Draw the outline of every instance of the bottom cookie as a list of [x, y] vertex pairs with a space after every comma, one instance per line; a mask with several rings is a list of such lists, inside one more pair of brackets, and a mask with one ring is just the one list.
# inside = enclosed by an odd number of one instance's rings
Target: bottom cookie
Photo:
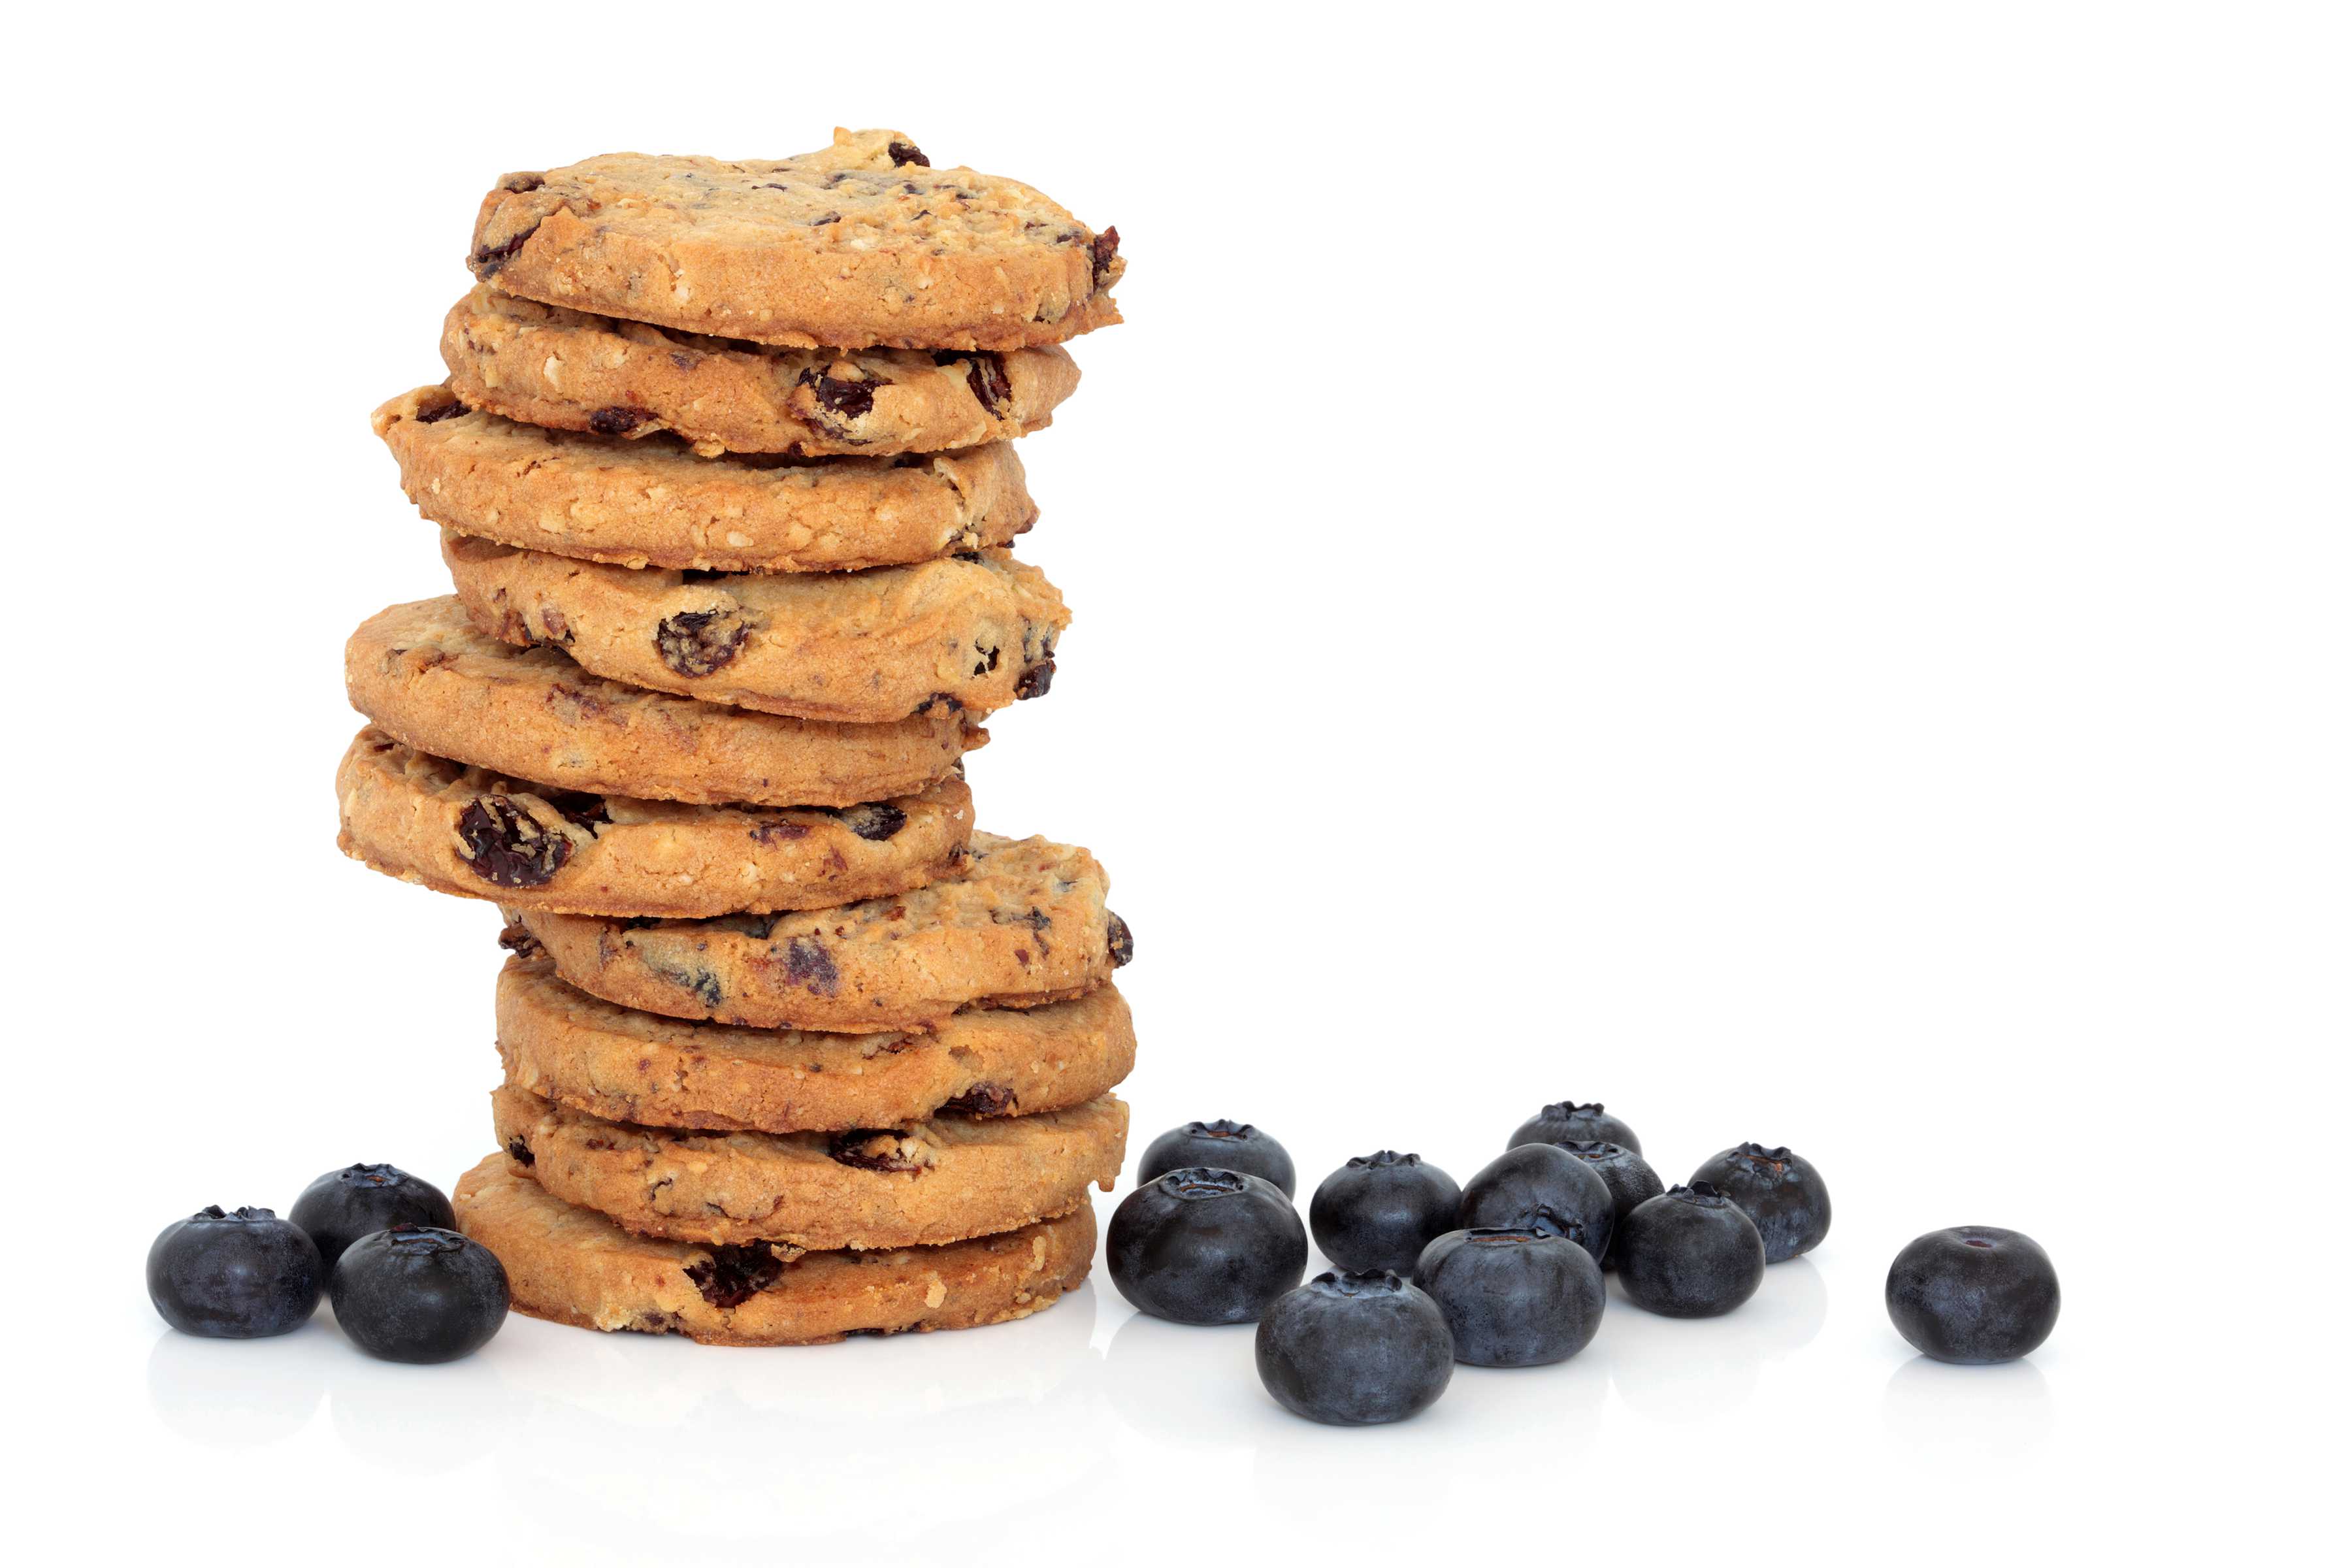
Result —
[[460, 1181], [454, 1198], [459, 1229], [495, 1252], [508, 1272], [514, 1308], [531, 1316], [600, 1330], [682, 1333], [700, 1342], [738, 1346], [828, 1343], [853, 1334], [966, 1328], [1012, 1321], [1048, 1307], [1086, 1278], [1097, 1234], [1090, 1205], [1011, 1232], [939, 1246], [863, 1252], [793, 1252], [762, 1247], [706, 1247], [635, 1236], [593, 1210], [569, 1205], [548, 1194], [501, 1153], [483, 1160]]

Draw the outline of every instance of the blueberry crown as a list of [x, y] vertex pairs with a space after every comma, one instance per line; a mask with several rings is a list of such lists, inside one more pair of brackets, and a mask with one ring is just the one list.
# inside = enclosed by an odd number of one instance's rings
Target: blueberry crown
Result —
[[1245, 1191], [1248, 1178], [1242, 1173], [1221, 1168], [1194, 1165], [1172, 1170], [1162, 1174], [1156, 1183], [1181, 1197], [1200, 1198], [1221, 1196]]
[[1467, 1233], [1474, 1241], [1521, 1243], [1548, 1238], [1562, 1238], [1581, 1243], [1585, 1237], [1581, 1223], [1559, 1215], [1549, 1205], [1538, 1205], [1520, 1212], [1508, 1226], [1473, 1227]]
[[1735, 1152], [1740, 1158], [1752, 1162], [1785, 1165], [1791, 1158], [1790, 1152], [1787, 1146], [1769, 1148], [1752, 1142], [1741, 1143]]
[[406, 1173], [389, 1163], [355, 1163], [338, 1173], [340, 1179], [348, 1184], [380, 1187], [395, 1185], [406, 1180]]
[[421, 1226], [403, 1223], [393, 1226], [386, 1232], [387, 1245], [402, 1255], [450, 1252], [463, 1249], [467, 1240], [457, 1233], [441, 1227]]
[[1622, 1146], [1607, 1141], [1568, 1141], [1559, 1145], [1578, 1157], [1591, 1162], [1600, 1163], [1620, 1158], [1629, 1152]]
[[1542, 1110], [1546, 1116], [1562, 1118], [1570, 1117], [1584, 1112], [1600, 1113], [1605, 1111], [1605, 1107], [1601, 1101], [1589, 1104], [1579, 1104], [1570, 1100], [1561, 1101], [1546, 1105]]
[[224, 1211], [220, 1205], [211, 1205], [189, 1216], [193, 1221], [226, 1221], [235, 1223], [249, 1223], [276, 1220], [275, 1211], [269, 1208], [241, 1205], [233, 1211]]
[[1347, 1163], [1348, 1168], [1360, 1169], [1402, 1165], [1415, 1166], [1421, 1163], [1421, 1157], [1416, 1153], [1399, 1153], [1395, 1151], [1383, 1149], [1369, 1155], [1349, 1158]]
[[1223, 1139], [1246, 1139], [1257, 1136], [1254, 1125], [1221, 1119], [1213, 1121], [1194, 1121], [1187, 1124], [1185, 1130], [1189, 1134]]
[[1713, 1184], [1704, 1181], [1696, 1181], [1686, 1186], [1678, 1184], [1669, 1189], [1667, 1196], [1705, 1206], [1715, 1207], [1724, 1206], [1729, 1202]]
[[1311, 1280], [1307, 1288], [1322, 1294], [1350, 1298], [1397, 1294], [1408, 1288], [1406, 1282], [1392, 1271], [1381, 1270], [1366, 1272], [1327, 1271]]

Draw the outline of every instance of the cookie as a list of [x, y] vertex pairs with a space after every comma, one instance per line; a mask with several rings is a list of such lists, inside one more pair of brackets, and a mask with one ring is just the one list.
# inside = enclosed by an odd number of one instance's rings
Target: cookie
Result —
[[1005, 351], [1063, 341], [1120, 319], [1108, 291], [1123, 272], [1116, 228], [1096, 233], [1032, 187], [964, 168], [938, 168], [899, 132], [835, 130], [832, 147], [779, 161], [734, 161], [618, 153], [546, 171], [507, 175], [480, 203], [468, 262], [476, 277], [509, 294], [594, 313], [775, 345]]
[[1013, 445], [1005, 443], [924, 457], [787, 460], [757, 458], [700, 458], [667, 436], [635, 441], [544, 429], [466, 408], [446, 387], [425, 387], [393, 399], [374, 411], [373, 425], [399, 464], [404, 489], [428, 520], [469, 534], [520, 547], [621, 565], [732, 572], [828, 572], [908, 563], [1008, 542], [1032, 526], [1037, 514]]
[[860, 566], [889, 566], [1011, 542], [1038, 520], [1013, 442], [900, 458], [700, 458], [666, 437], [638, 442], [541, 428], [466, 408], [447, 388], [425, 384], [375, 409], [373, 427], [400, 466], [400, 485], [428, 520], [481, 539], [621, 566], [671, 566], [689, 572], [853, 572]]
[[963, 752], [985, 742], [985, 733], [945, 706], [888, 724], [849, 724], [765, 714], [635, 689], [593, 676], [552, 647], [518, 648], [473, 631], [455, 596], [391, 606], [362, 625], [346, 645], [345, 673], [351, 704], [389, 736], [416, 750], [564, 791], [708, 804], [848, 806], [918, 792], [951, 773]]
[[598, 1211], [631, 1233], [710, 1245], [774, 1241], [814, 1251], [940, 1244], [1013, 1229], [1069, 1212], [1085, 1203], [1089, 1184], [1112, 1188], [1123, 1160], [1129, 1108], [1111, 1094], [1066, 1110], [986, 1121], [950, 1116], [894, 1128], [780, 1134], [659, 1129], [595, 1118], [507, 1085], [491, 1092], [498, 1142], [551, 1195]]
[[1127, 925], [1104, 907], [1108, 879], [1088, 852], [1035, 837], [1017, 841], [975, 831], [961, 870], [914, 892], [825, 910], [689, 921], [637, 921], [520, 910], [512, 915], [570, 984], [606, 1001], [666, 1016], [760, 1027], [859, 1033], [934, 1026], [967, 1005], [1030, 1007], [1080, 995], [1100, 983], [1132, 952]]
[[1017, 1320], [1049, 1306], [1084, 1279], [1092, 1260], [1097, 1234], [1091, 1206], [1084, 1202], [1066, 1215], [1011, 1231], [938, 1247], [796, 1254], [766, 1247], [712, 1247], [630, 1235], [602, 1215], [551, 1197], [502, 1155], [491, 1155], [461, 1177], [453, 1197], [458, 1228], [498, 1256], [507, 1273], [515, 1310], [535, 1317], [594, 1330], [681, 1333], [704, 1343], [747, 1346], [827, 1343], [849, 1335], [967, 1328]]
[[478, 286], [447, 313], [440, 343], [452, 390], [467, 405], [540, 426], [635, 438], [672, 431], [703, 456], [733, 453], [880, 456], [938, 451], [1003, 441], [1049, 426], [1054, 409], [1076, 390], [1080, 373], [1066, 351], [1052, 345], [1004, 353], [872, 349], [847, 352], [788, 348], [690, 333], [547, 305]]
[[583, 562], [444, 531], [443, 558], [475, 628], [515, 646], [553, 645], [590, 672], [635, 686], [765, 712], [857, 723], [888, 722], [942, 705], [980, 716], [1051, 689], [1055, 643], [1069, 616], [1058, 593], [1038, 570], [1000, 551], [855, 573], [794, 575], [685, 574]]
[[961, 777], [945, 778], [919, 793], [845, 808], [702, 805], [559, 791], [423, 753], [370, 727], [356, 737], [337, 771], [342, 852], [388, 875], [445, 892], [522, 907], [615, 915], [699, 918], [738, 911], [815, 908], [910, 890], [957, 867], [972, 821], [970, 790]]
[[954, 1014], [933, 1033], [825, 1034], [741, 1028], [673, 1019], [607, 1004], [564, 983], [545, 956], [510, 958], [497, 985], [498, 1045], [509, 1082], [554, 1102], [610, 1121], [711, 1131], [803, 1131], [898, 1125], [945, 1113], [979, 1117], [1057, 1110], [1088, 1101], [1116, 1087], [1132, 1068], [1136, 1043], [1128, 1006], [1115, 987], [1106, 984], [1080, 998], [1031, 1009], [977, 1009]]

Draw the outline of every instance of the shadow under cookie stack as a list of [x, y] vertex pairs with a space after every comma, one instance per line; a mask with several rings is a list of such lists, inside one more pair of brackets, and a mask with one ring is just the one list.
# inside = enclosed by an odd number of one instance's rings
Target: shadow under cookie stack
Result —
[[401, 879], [501, 905], [510, 955], [497, 981], [496, 1152], [464, 1176], [454, 1199], [460, 1226], [500, 1257], [520, 1310], [560, 1321], [755, 1345], [999, 1322], [1049, 1306], [1087, 1274], [1096, 1244], [1088, 1186], [1111, 1187], [1123, 1159], [1132, 1025], [1110, 976], [1132, 945], [1086, 849], [978, 833], [961, 761], [991, 711], [1047, 691], [1066, 610], [1045, 577], [1006, 548], [1035, 518], [1012, 438], [1045, 426], [1078, 378], [1062, 341], [1116, 321], [1117, 231], [1094, 232], [1026, 185], [929, 162], [898, 132], [836, 131], [830, 149], [769, 163], [621, 154], [503, 180], [481, 203], [469, 261], [478, 282], [444, 323], [446, 382], [394, 398], [373, 416], [411, 500], [437, 525], [455, 595], [390, 607], [359, 627], [345, 654], [350, 699], [367, 720], [338, 774], [344, 852]]

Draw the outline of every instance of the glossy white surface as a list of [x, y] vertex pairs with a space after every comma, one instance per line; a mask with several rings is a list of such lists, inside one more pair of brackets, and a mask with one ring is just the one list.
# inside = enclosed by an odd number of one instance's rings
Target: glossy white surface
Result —
[[[62, 7], [17, 19], [8, 278], [13, 582], [9, 720], [12, 1545], [28, 1560], [585, 1563], [1295, 1561], [1378, 1547], [1434, 1562], [2296, 1562], [2341, 1454], [2339, 1120], [2347, 1019], [2347, 726], [2346, 26], [2339, 7], [2049, 5], [1448, 8], [609, 7], [530, 11]], [[1465, 1177], [1537, 1104], [1570, 1094], [1622, 1110], [1671, 1178], [1744, 1137], [1795, 1144], [1828, 1173], [1839, 1207], [1830, 1243], [1727, 1321], [1672, 1324], [1616, 1303], [1589, 1353], [1543, 1373], [1465, 1373], [1430, 1415], [1398, 1429], [1330, 1433], [1285, 1417], [1256, 1387], [1246, 1335], [1137, 1321], [1106, 1283], [1019, 1327], [797, 1352], [721, 1352], [515, 1322], [477, 1360], [427, 1372], [362, 1361], [325, 1319], [279, 1343], [199, 1344], [163, 1331], [138, 1283], [148, 1237], [204, 1202], [289, 1204], [317, 1172], [385, 1158], [448, 1183], [487, 1148], [493, 912], [375, 879], [332, 851], [341, 637], [379, 605], [446, 590], [364, 414], [429, 377], [476, 198], [496, 174], [621, 147], [761, 155], [816, 145], [835, 121], [900, 126], [938, 157], [1024, 176], [1126, 238], [1128, 325], [1076, 344], [1087, 384], [1025, 457], [1045, 518], [1025, 544], [1076, 609], [1052, 698], [1003, 715], [971, 772], [985, 826], [1093, 846], [1136, 930], [1137, 1128], [1239, 1114], [1285, 1138], [1308, 1183], [1353, 1152], [1412, 1147]], [[1966, 1221], [2023, 1228], [2058, 1260], [2065, 1315], [2030, 1364], [1960, 1373], [1910, 1359], [1878, 1304], [1885, 1263], [1917, 1231]]]

